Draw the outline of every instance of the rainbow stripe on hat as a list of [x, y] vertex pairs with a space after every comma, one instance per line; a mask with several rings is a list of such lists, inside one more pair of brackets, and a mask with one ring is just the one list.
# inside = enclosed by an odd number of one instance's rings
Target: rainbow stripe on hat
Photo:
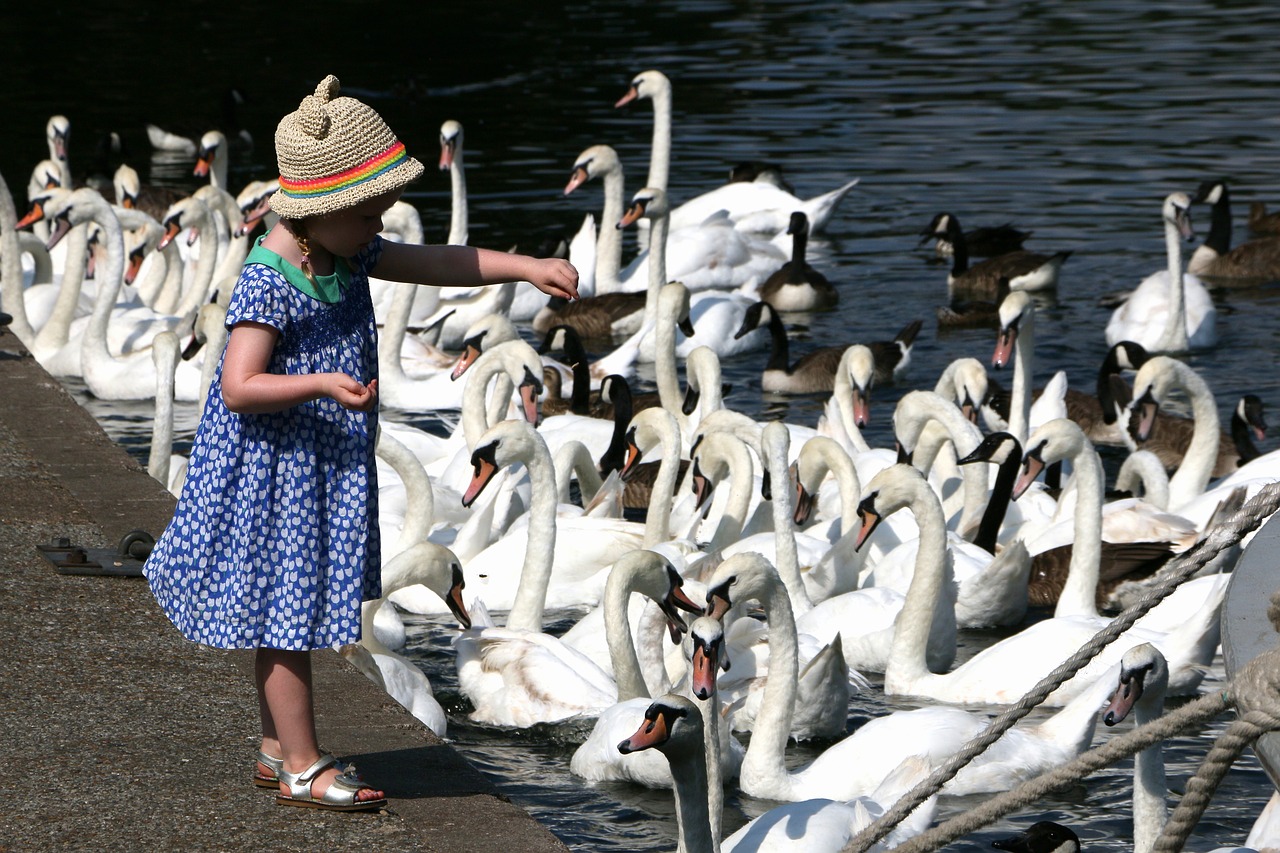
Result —
[[282, 194], [291, 198], [310, 199], [338, 192], [373, 179], [389, 171], [409, 159], [404, 144], [398, 141], [385, 151], [356, 166], [331, 176], [304, 180], [293, 180], [281, 175], [279, 181]]

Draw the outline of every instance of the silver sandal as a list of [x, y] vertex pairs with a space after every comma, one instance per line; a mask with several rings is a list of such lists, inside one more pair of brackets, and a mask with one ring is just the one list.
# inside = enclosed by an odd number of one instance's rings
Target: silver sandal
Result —
[[283, 758], [271, 756], [262, 751], [257, 751], [256, 761], [271, 770], [271, 775], [265, 775], [261, 773], [256, 764], [252, 777], [254, 784], [259, 787], [266, 789], [278, 789], [279, 783], [279, 774], [283, 767]]
[[288, 796], [282, 794], [277, 796], [277, 804], [341, 811], [365, 811], [382, 809], [387, 803], [387, 799], [358, 800], [356, 796], [359, 791], [371, 787], [352, 775], [340, 774], [318, 799], [311, 794], [311, 786], [317, 776], [329, 767], [337, 765], [337, 759], [329, 754], [325, 754], [305, 770], [296, 774], [288, 772], [282, 765], [278, 773], [278, 779], [287, 785], [290, 792]]
[[[266, 789], [279, 790], [279, 773], [283, 766], [283, 758], [271, 756], [260, 750], [256, 756], [256, 761], [270, 769], [271, 775], [262, 774], [255, 764], [252, 780], [256, 786]], [[345, 775], [355, 777], [359, 775], [354, 763], [345, 763], [338, 761], [336, 765], [340, 772]]]

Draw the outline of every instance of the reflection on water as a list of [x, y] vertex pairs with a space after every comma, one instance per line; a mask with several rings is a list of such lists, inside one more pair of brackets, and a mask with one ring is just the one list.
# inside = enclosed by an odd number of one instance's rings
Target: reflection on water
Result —
[[[804, 198], [862, 178], [827, 229], [810, 243], [810, 260], [841, 289], [839, 309], [792, 320], [794, 357], [812, 346], [886, 339], [915, 316], [926, 321], [905, 383], [874, 389], [870, 442], [890, 445], [892, 405], [909, 388], [930, 386], [947, 362], [964, 355], [988, 362], [995, 336], [985, 329], [939, 334], [932, 316], [946, 298], [946, 267], [917, 245], [918, 233], [938, 211], [951, 210], [968, 227], [1009, 222], [1034, 233], [1026, 248], [1047, 252], [1071, 249], [1058, 294], [1039, 307], [1036, 383], [1065, 368], [1074, 388], [1088, 389], [1105, 349], [1101, 297], [1127, 290], [1165, 264], [1159, 208], [1166, 193], [1225, 176], [1237, 206], [1236, 243], [1246, 238], [1242, 215], [1252, 199], [1277, 203], [1277, 69], [1270, 51], [1280, 7], [1196, 2], [948, 3], [935, 0], [860, 3], [655, 0], [641, 8], [587, 0], [567, 5], [502, 1], [454, 6], [427, 26], [352, 32], [339, 58], [283, 38], [267, 46], [246, 35], [244, 22], [212, 13], [195, 29], [143, 8], [127, 22], [96, 15], [63, 29], [68, 55], [91, 55], [103, 38], [141, 38], [147, 63], [102, 62], [89, 74], [81, 64], [46, 61], [44, 40], [17, 39], [11, 61], [40, 71], [8, 91], [12, 124], [0, 139], [0, 170], [20, 198], [30, 168], [43, 156], [43, 121], [57, 110], [73, 120], [73, 171], [93, 172], [92, 142], [101, 130], [120, 130], [149, 181], [191, 189], [195, 183], [181, 157], [147, 162], [143, 122], [185, 124], [209, 115], [227, 84], [246, 90], [245, 119], [259, 143], [230, 164], [233, 187], [272, 175], [270, 136], [277, 119], [330, 70], [381, 110], [418, 158], [432, 162], [440, 122], [455, 118], [465, 126], [472, 243], [489, 247], [534, 246], [549, 231], [573, 233], [586, 212], [600, 212], [600, 187], [591, 183], [566, 198], [561, 191], [580, 150], [608, 141], [624, 161], [627, 196], [640, 186], [647, 167], [652, 114], [647, 102], [612, 108], [635, 72], [655, 66], [674, 83], [672, 196], [679, 201], [720, 183], [734, 163], [756, 159], [778, 162]], [[572, 745], [562, 733], [506, 734], [469, 727], [454, 695], [453, 733], [462, 749], [577, 850], [672, 849], [671, 798], [622, 786], [582, 786], [566, 774]], [[1217, 291], [1221, 346], [1187, 359], [1211, 383], [1222, 417], [1248, 391], [1275, 405], [1280, 384], [1276, 287]], [[1128, 849], [1128, 768], [1122, 765], [1043, 802], [1005, 825], [1052, 816], [1073, 824], [1091, 851]], [[1238, 844], [1272, 788], [1248, 756], [1229, 776], [1197, 836]], [[823, 400], [761, 397], [762, 352], [725, 362], [729, 406], [760, 416], [814, 424]], [[90, 410], [140, 457], [149, 441], [149, 405], [91, 403]], [[406, 195], [422, 212], [429, 239], [442, 240], [448, 228], [448, 180], [432, 170]], [[414, 652], [446, 698], [455, 683], [447, 640], [419, 622]], [[1209, 736], [1172, 740], [1167, 757], [1175, 789], [1193, 772]], [[54, 11], [31, 4], [10, 11], [18, 31], [31, 31]], [[325, 20], [347, 20], [353, 7], [343, 0], [317, 0], [312, 11]], [[891, 709], [874, 695], [854, 701], [853, 720]], [[763, 806], [731, 799], [727, 828]], [[189, 442], [196, 417], [179, 403], [179, 440]], [[955, 847], [984, 850], [999, 830], [987, 830]], [[1200, 235], [1207, 231], [1207, 210], [1191, 211]], [[388, 413], [438, 431], [439, 421]], [[280, 23], [264, 10], [263, 33]]]

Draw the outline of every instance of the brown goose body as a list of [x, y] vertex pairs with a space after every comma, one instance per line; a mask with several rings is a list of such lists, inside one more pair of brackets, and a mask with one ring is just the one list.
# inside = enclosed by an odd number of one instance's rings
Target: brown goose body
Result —
[[793, 236], [792, 258], [775, 272], [761, 285], [759, 293], [761, 299], [781, 311], [799, 311], [820, 310], [834, 307], [838, 301], [838, 292], [826, 277], [806, 261], [806, 249], [809, 230], [807, 218], [803, 211], [794, 211], [787, 232]]
[[607, 293], [570, 302], [552, 299], [535, 317], [531, 324], [536, 332], [545, 333], [558, 324], [572, 326], [580, 337], [587, 340], [609, 340], [616, 335], [632, 333], [638, 329], [646, 298], [645, 292], [632, 293]]
[[1207, 203], [1212, 205], [1210, 231], [1204, 243], [1195, 250], [1187, 265], [1187, 272], [1222, 283], [1253, 284], [1280, 279], [1280, 236], [1275, 235], [1256, 238], [1232, 247], [1231, 242], [1232, 225], [1230, 207], [1229, 191], [1225, 183], [1220, 181], [1205, 181], [1201, 185], [1192, 203]]
[[973, 266], [969, 264], [969, 251], [965, 235], [954, 215], [947, 215], [936, 236], [945, 237], [953, 247], [953, 262], [948, 277], [949, 291], [953, 299], [998, 299], [1002, 280], [1007, 280], [1008, 287], [1013, 290], [1039, 291], [1056, 287], [1060, 268], [1072, 252], [1065, 251], [1050, 255], [1021, 249], [989, 258]]

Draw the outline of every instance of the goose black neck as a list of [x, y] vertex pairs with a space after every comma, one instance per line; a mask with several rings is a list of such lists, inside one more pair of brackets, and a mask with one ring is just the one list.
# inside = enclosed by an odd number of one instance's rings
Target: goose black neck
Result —
[[793, 235], [792, 264], [803, 267], [806, 260], [807, 236], [807, 228], [801, 228], [794, 231]]
[[1259, 456], [1260, 452], [1253, 441], [1250, 432], [1250, 427], [1240, 415], [1238, 409], [1232, 413], [1230, 428], [1233, 444], [1238, 454], [1238, 464], [1242, 465], [1255, 459]]
[[[603, 477], [624, 466], [627, 450], [627, 431], [633, 416], [633, 403], [629, 386], [625, 381], [614, 380], [610, 384], [610, 397], [614, 410], [614, 423], [610, 443], [597, 463]], [[575, 394], [577, 381], [575, 377]]]
[[1211, 221], [1209, 233], [1204, 244], [1220, 255], [1224, 255], [1230, 250], [1231, 242], [1231, 217], [1229, 195], [1226, 186], [1222, 186], [1220, 196], [1211, 208]]
[[1017, 452], [1010, 452], [1004, 461], [999, 464], [996, 480], [980, 523], [978, 532], [972, 543], [994, 555], [999, 531], [1007, 512], [1014, 485], [1021, 466], [1021, 454]]
[[957, 277], [968, 271], [969, 265], [969, 257], [966, 237], [953, 215], [949, 220], [947, 230], [947, 239], [952, 245], [953, 252], [952, 275]]
[[787, 371], [790, 367], [789, 360], [789, 345], [787, 333], [778, 311], [768, 308], [769, 318], [769, 331], [771, 339], [771, 353], [766, 369]]

